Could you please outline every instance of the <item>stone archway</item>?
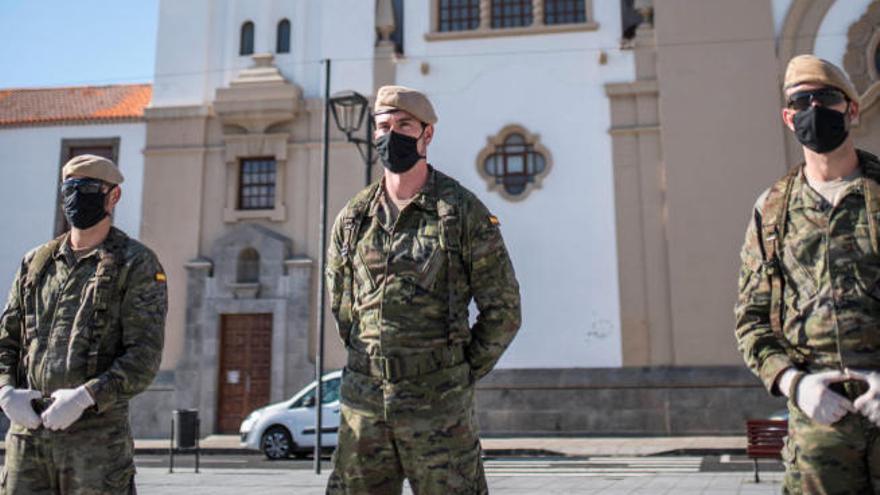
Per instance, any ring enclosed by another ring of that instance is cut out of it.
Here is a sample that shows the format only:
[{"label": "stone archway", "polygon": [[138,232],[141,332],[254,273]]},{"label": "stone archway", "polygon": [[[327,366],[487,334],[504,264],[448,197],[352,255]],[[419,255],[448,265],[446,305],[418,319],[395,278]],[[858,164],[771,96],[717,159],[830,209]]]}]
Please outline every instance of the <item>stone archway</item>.
[{"label": "stone archway", "polygon": [[847,49],[844,59],[844,67],[861,96],[861,116],[859,125],[852,130],[857,145],[876,154],[880,153],[880,93],[880,71],[877,66],[876,59],[877,50],[880,49],[880,0],[874,0],[860,19],[849,28]]}]

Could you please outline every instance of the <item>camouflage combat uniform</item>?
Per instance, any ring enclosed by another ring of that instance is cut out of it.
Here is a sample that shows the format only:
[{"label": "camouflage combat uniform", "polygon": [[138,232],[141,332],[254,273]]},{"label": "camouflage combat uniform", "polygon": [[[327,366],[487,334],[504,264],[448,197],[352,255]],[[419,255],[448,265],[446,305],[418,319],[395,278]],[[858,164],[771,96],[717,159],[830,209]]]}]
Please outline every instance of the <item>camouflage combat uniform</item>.
[{"label": "camouflage combat uniform", "polygon": [[[338,445],[327,493],[372,494],[399,494],[404,477],[409,480],[415,494],[471,494],[487,492],[474,416],[474,382],[490,371],[520,327],[519,287],[498,227],[498,221],[474,195],[450,178],[431,168],[425,186],[394,220],[382,181],[362,191],[347,206],[335,221],[327,271],[332,309],[349,356],[341,387],[342,412]],[[479,311],[475,326],[469,328],[468,305],[473,297]]]},{"label": "camouflage combat uniform", "polygon": [[[792,367],[808,372],[845,368],[880,369],[880,252],[877,233],[880,214],[880,163],[874,155],[858,151],[861,174],[842,194],[838,206],[833,206],[808,185],[800,167],[760,198],[742,250],[742,265],[739,278],[739,296],[736,308],[736,337],[746,363],[762,380],[768,391],[777,396],[776,381],[785,369]],[[880,430],[859,414],[848,414],[832,426],[823,426],[814,422],[790,400],[789,434],[783,454],[786,465],[786,493],[880,493]],[[846,381],[831,388],[852,400],[865,391],[864,384]],[[778,273],[781,284],[781,297],[771,297],[772,281]],[[768,217],[783,212],[788,217],[778,222]],[[784,200],[784,189],[791,178],[788,202]],[[778,264],[767,254],[768,250],[778,253]],[[779,322],[780,331],[774,331],[773,318]]]},{"label": "camouflage combat uniform", "polygon": [[[65,236],[27,253],[16,276],[0,325],[0,385],[40,390],[46,398],[55,390],[85,385],[96,403],[64,431],[51,431],[41,427],[34,431],[13,423],[6,437],[6,458],[1,481],[3,494],[118,494],[134,492],[133,444],[128,417],[128,401],[150,385],[159,367],[162,352],[167,301],[165,275],[155,255],[143,245],[113,227],[106,240],[93,251],[77,259]],[[48,398],[35,404],[37,414],[48,405]]]}]

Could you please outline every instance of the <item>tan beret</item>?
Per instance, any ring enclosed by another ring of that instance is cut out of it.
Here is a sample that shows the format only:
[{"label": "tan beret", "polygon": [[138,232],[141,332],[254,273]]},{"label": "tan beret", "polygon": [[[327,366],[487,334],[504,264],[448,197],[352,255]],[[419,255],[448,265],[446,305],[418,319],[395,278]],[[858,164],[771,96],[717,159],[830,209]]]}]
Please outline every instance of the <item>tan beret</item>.
[{"label": "tan beret", "polygon": [[785,73],[784,90],[806,83],[822,84],[840,89],[851,101],[859,103],[859,94],[844,72],[832,63],[809,54],[795,56],[789,62]]},{"label": "tan beret", "polygon": [[97,179],[112,184],[121,184],[124,180],[123,176],[116,165],[111,161],[107,159],[96,155],[85,154],[79,155],[69,160],[62,169],[62,179],[65,179],[73,175]]},{"label": "tan beret", "polygon": [[400,110],[406,111],[424,123],[433,124],[438,120],[433,107],[428,98],[422,92],[403,86],[383,86],[378,89],[374,107],[374,114],[380,114]]}]

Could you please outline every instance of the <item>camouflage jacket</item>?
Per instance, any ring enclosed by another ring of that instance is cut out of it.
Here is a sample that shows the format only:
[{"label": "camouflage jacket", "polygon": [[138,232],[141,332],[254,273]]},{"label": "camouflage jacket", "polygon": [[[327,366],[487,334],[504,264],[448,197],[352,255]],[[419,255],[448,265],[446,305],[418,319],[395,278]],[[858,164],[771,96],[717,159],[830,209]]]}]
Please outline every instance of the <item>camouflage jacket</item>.
[{"label": "camouflage jacket", "polygon": [[106,240],[92,252],[77,260],[68,242],[68,234],[48,246],[54,248],[34,280],[33,290],[26,289],[33,258],[45,248],[36,248],[25,256],[17,273],[0,324],[0,384],[39,390],[46,396],[60,388],[74,388],[84,384],[97,402],[72,428],[101,420],[102,413],[127,416],[127,401],[150,385],[159,367],[164,339],[164,325],[167,308],[165,274],[154,253],[113,227]]},{"label": "camouflage jacket", "polygon": [[[431,168],[425,185],[393,222],[386,203],[383,180],[359,193],[336,218],[328,254],[327,277],[332,306],[343,339],[350,350],[371,355],[406,355],[443,347],[463,345],[465,357],[475,379],[490,371],[514,337],[520,325],[520,301],[518,284],[498,226],[498,221],[475,196],[451,178]],[[366,210],[356,229],[357,237],[350,254],[346,246],[344,230],[347,216],[358,203]],[[468,306],[472,298],[476,303],[478,314],[474,327],[468,327]],[[343,294],[351,289],[351,328],[348,322]],[[345,275],[346,256],[350,256],[353,281],[347,281]],[[456,198],[451,206],[443,204],[449,197]]]},{"label": "camouflage jacket", "polygon": [[778,254],[783,281],[782,304],[782,336],[775,335],[770,324],[771,299],[768,270],[759,233],[766,192],[759,200],[742,249],[738,299],[735,309],[737,342],[746,363],[762,380],[768,391],[778,395],[775,385],[779,375],[790,366],[808,370],[846,367],[880,369],[880,254],[876,250],[877,238],[873,233],[879,211],[874,211],[875,222],[869,222],[866,196],[879,187],[880,163],[873,155],[859,151],[860,166],[864,174],[844,191],[837,206],[833,206],[808,185],[802,171],[794,178],[788,205],[788,216]]}]

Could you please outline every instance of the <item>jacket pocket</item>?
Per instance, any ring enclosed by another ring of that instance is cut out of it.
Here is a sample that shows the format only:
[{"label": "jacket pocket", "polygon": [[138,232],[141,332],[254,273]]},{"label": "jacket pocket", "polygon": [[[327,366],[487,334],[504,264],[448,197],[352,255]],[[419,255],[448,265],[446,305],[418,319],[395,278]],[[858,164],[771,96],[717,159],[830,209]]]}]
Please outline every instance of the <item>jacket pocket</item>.
[{"label": "jacket pocket", "polygon": [[436,283],[439,275],[446,261],[446,253],[439,246],[435,246],[433,250],[424,262],[420,266],[417,278],[417,285],[426,290],[432,290]]},{"label": "jacket pocket", "polygon": [[781,261],[787,278],[786,282],[791,288],[797,292],[801,299],[806,300],[810,299],[817,294],[816,282],[813,275],[797,258],[789,245],[785,245]]}]

